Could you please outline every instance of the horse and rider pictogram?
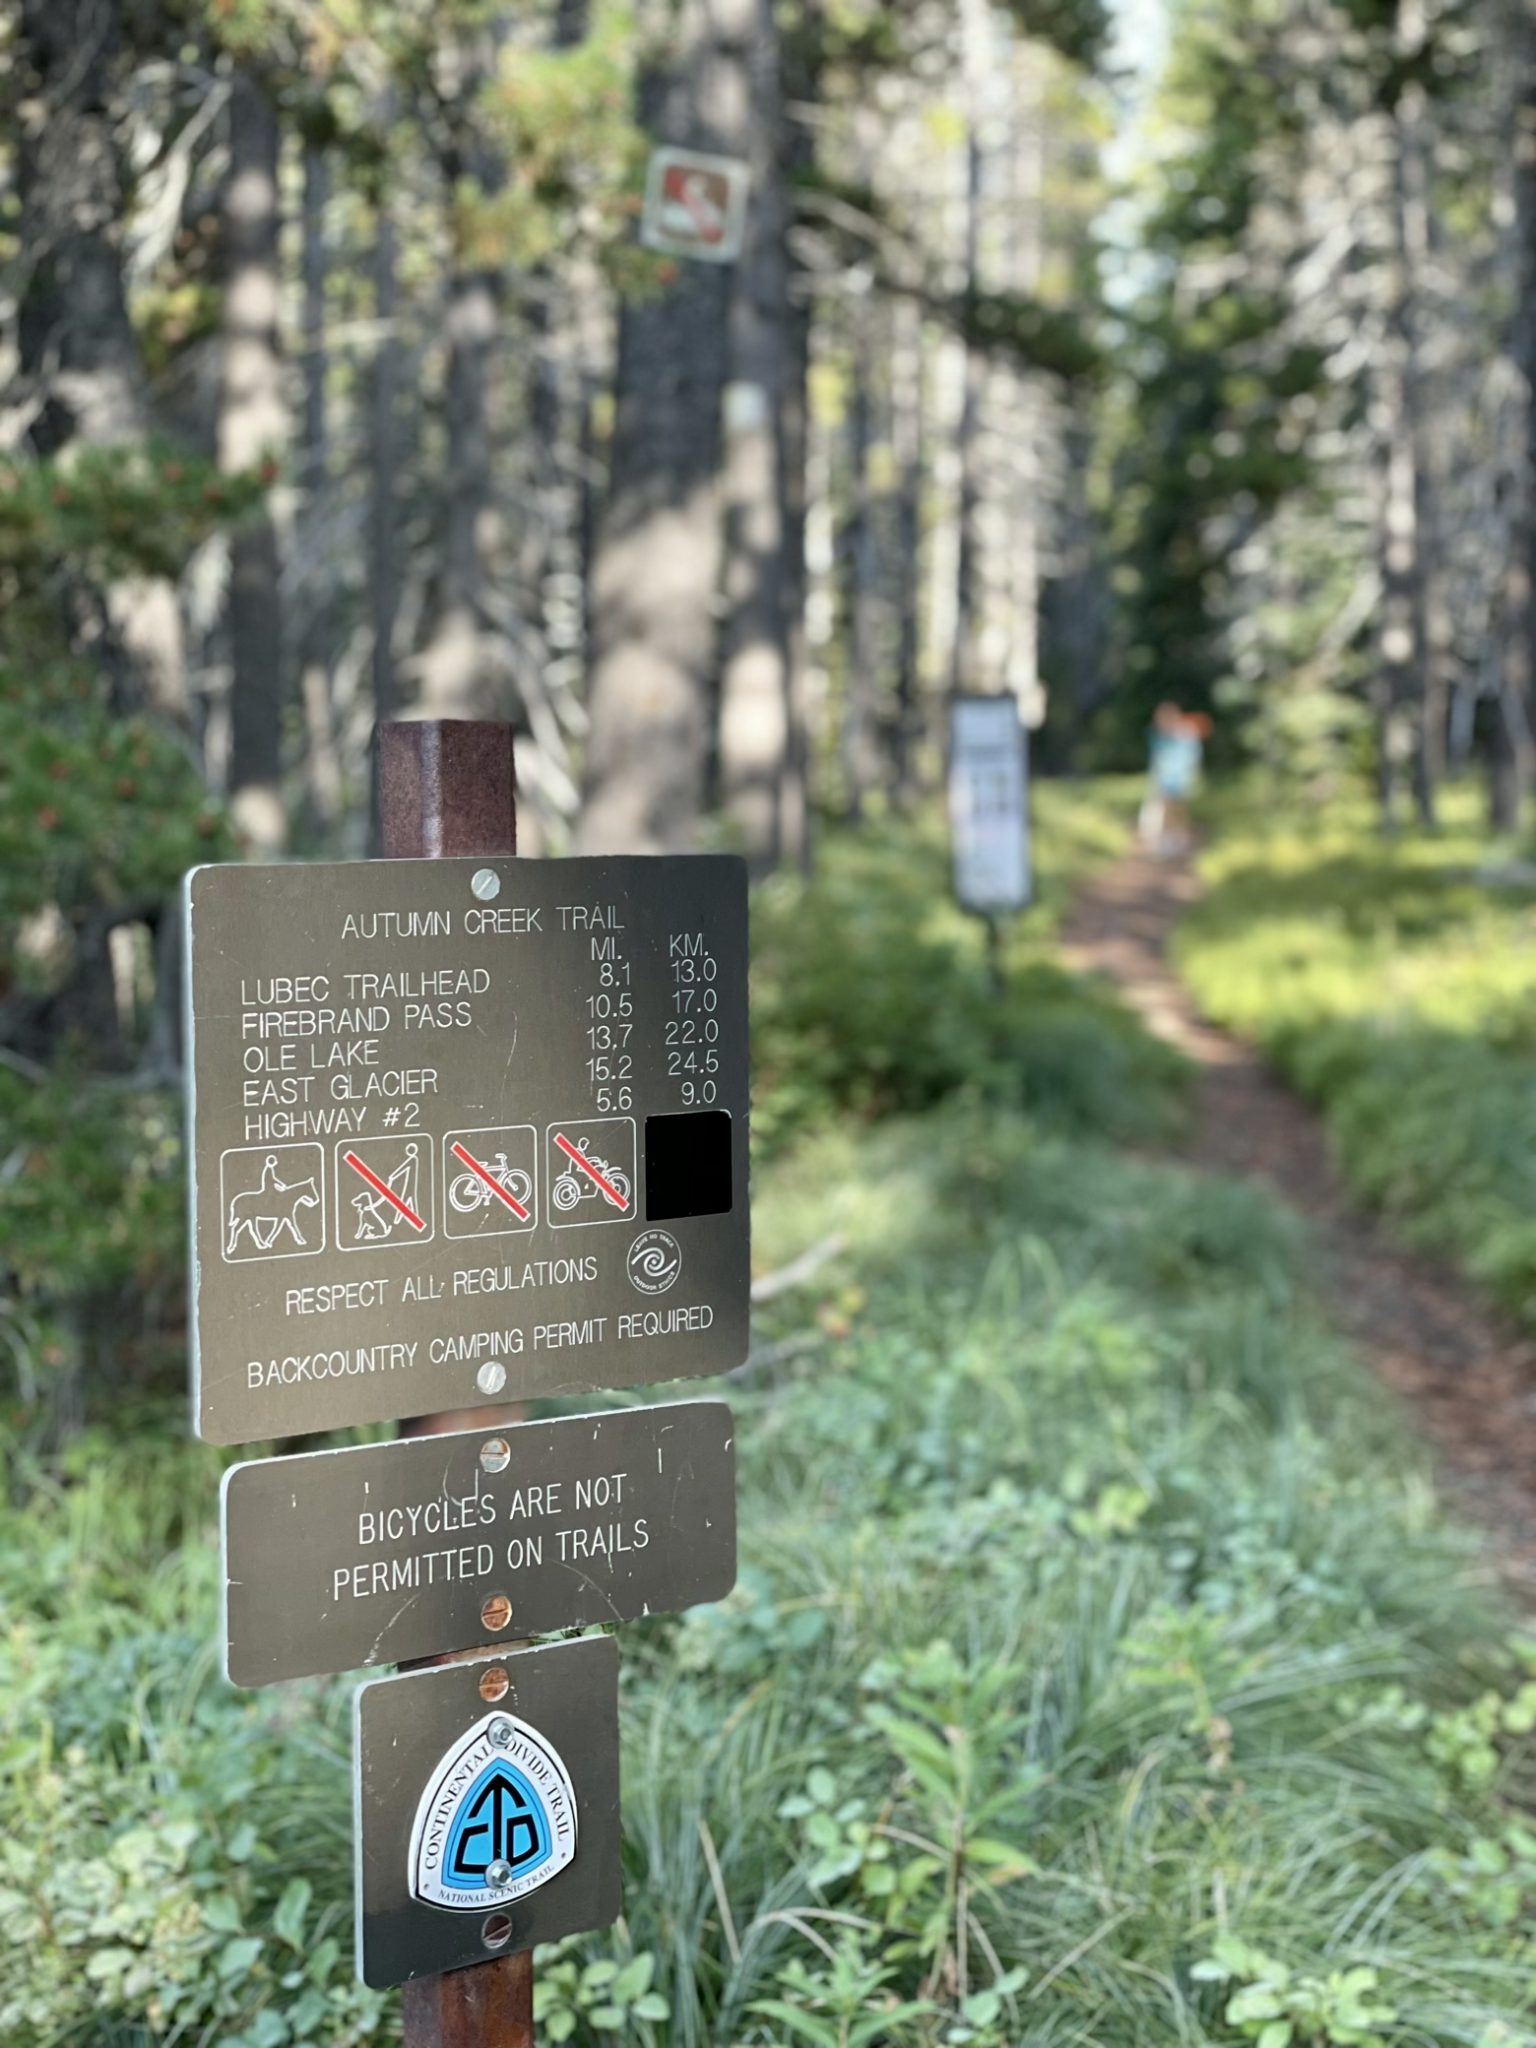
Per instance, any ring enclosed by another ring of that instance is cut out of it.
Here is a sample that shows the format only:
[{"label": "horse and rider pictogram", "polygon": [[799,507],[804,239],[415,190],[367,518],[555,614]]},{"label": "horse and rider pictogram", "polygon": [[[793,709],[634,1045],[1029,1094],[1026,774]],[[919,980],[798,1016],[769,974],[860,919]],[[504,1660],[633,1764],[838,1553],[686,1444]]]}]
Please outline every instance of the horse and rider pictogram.
[{"label": "horse and rider pictogram", "polygon": [[223,1228],[222,1257],[230,1262],[312,1255],[325,1248],[323,1148],[313,1143],[231,1149],[222,1154],[220,1165]]}]

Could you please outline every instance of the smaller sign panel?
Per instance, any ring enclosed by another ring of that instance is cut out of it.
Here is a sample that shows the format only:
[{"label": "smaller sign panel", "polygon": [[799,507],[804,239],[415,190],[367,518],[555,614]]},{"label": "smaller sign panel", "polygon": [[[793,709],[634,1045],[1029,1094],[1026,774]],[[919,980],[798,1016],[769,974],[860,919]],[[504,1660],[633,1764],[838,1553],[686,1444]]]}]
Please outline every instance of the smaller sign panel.
[{"label": "smaller sign panel", "polygon": [[359,1688],[354,1702],[357,1971],[365,1983],[379,1989],[610,1924],[621,1908],[617,1645],[609,1638],[594,1637],[372,1681]]},{"label": "smaller sign panel", "polygon": [[949,802],[955,895],[963,908],[987,916],[1022,910],[1032,901],[1030,830],[1028,806],[1027,738],[1015,696],[958,696],[951,700]]},{"label": "smaller sign panel", "polygon": [[[725,1402],[704,1399],[249,1462],[229,1469],[222,1488],[226,1673],[244,1687],[454,1652],[510,1638],[673,1611],[725,1596],[736,1575],[734,1424]],[[652,1230],[639,1241],[643,1263],[663,1286],[667,1252],[646,1242],[669,1234]]]},{"label": "smaller sign panel", "polygon": [[664,146],[654,151],[649,166],[641,231],[641,242],[660,253],[714,263],[731,263],[739,257],[743,241],[750,177],[749,165],[732,159]]}]

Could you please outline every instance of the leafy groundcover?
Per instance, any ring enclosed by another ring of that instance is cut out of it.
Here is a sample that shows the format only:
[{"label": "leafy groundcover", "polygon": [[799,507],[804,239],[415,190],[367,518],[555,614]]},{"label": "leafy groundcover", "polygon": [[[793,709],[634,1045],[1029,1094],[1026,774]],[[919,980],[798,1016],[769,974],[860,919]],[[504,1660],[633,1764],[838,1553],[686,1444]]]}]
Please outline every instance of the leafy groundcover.
[{"label": "leafy groundcover", "polygon": [[[1536,1836],[1520,1818],[1531,1775],[1532,1659],[1480,1593],[1473,1552],[1442,1524],[1416,1452],[1296,1291],[1297,1248],[1284,1219],[1256,1196],[1039,1131],[1019,1115],[952,1107],[871,1132],[843,1129],[787,1154],[759,1190],[760,1252],[770,1265],[836,1233],[844,1247],[807,1289],[776,1301],[761,1337],[766,1360],[731,1391],[740,1415],[744,1571],[725,1604],[624,1631],[626,1919],[540,1960],[543,2038],[667,2043],[1466,2042],[1525,2041],[1535,1974]],[[11,2044],[339,2044],[393,2039],[396,2007],[350,1982],[347,1682],[236,1696],[215,1675],[211,1455],[189,1446],[84,1439],[56,1473],[23,1475],[0,1537],[6,1620],[0,1758],[8,1826],[0,1850],[0,2038]]]},{"label": "leafy groundcover", "polygon": [[[1253,1191],[1129,1157],[1109,1142],[1153,1133],[1177,1114],[1177,1074],[1125,1019],[1051,966],[1048,909],[1019,938],[1003,1011],[987,1008],[980,943],[938,907],[941,849],[929,839],[882,863],[836,853],[811,889],[786,884],[759,924],[760,1075],[770,1084],[755,1205],[756,1262],[771,1271],[820,1246],[815,1276],[764,1306],[753,1364],[727,1390],[739,1413],[742,1575],[727,1602],[624,1630],[625,1919],[538,1959],[540,2040],[666,2048],[1012,2048],[1012,2044],[1513,2044],[1534,2040],[1536,1833],[1521,1817],[1532,1792],[1536,1653],[1510,1630],[1475,1546],[1443,1521],[1418,1451],[1304,1294],[1305,1251],[1288,1216]],[[180,1409],[146,1400],[44,1455],[13,1428],[0,1542],[0,2043],[24,2048],[348,2048],[398,2039],[398,2001],[359,1989],[350,1971],[349,1679],[236,1695],[216,1675],[216,1453],[183,1441]],[[826,1012],[854,1011],[891,1032],[882,1089],[864,1093]],[[952,1030],[988,1033],[984,1078],[952,1060]],[[824,933],[841,924],[843,981],[824,962]],[[791,1095],[802,1046],[826,1062]],[[923,975],[893,988],[918,941]]]}]

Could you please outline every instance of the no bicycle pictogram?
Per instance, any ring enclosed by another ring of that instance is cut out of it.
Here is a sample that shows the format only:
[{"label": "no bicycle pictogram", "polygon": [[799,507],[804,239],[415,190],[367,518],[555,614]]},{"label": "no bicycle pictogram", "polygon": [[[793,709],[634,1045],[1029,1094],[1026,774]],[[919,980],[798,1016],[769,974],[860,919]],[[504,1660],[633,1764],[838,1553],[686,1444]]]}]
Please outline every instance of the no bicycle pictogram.
[{"label": "no bicycle pictogram", "polygon": [[488,1192],[488,1196],[500,1200],[524,1222],[531,1220],[531,1211],[513,1190],[514,1181],[507,1177],[504,1156],[498,1170],[494,1172],[470,1153],[461,1143],[455,1142],[450,1148],[453,1155],[475,1176]]},{"label": "no bicycle pictogram", "polygon": [[442,1186],[444,1191],[442,1220],[445,1236],[456,1239],[480,1239],[533,1230],[538,1220],[538,1133],[532,1124],[455,1129],[443,1134],[441,1149]]}]

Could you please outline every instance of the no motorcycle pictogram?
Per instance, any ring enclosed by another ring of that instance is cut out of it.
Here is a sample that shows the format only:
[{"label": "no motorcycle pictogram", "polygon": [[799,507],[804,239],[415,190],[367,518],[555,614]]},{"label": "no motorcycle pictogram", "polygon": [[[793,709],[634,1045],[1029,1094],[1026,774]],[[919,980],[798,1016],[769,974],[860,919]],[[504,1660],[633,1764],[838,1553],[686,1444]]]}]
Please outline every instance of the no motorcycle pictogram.
[{"label": "no motorcycle pictogram", "polygon": [[743,241],[750,176],[748,165],[732,159],[672,148],[659,148],[653,154],[649,168],[641,230],[641,242],[660,253],[714,263],[731,263],[739,257]]},{"label": "no motorcycle pictogram", "polygon": [[548,1127],[547,1206],[550,1224],[591,1224],[631,1219],[635,1216],[637,1171],[634,1120],[626,1117],[568,1122]]}]

